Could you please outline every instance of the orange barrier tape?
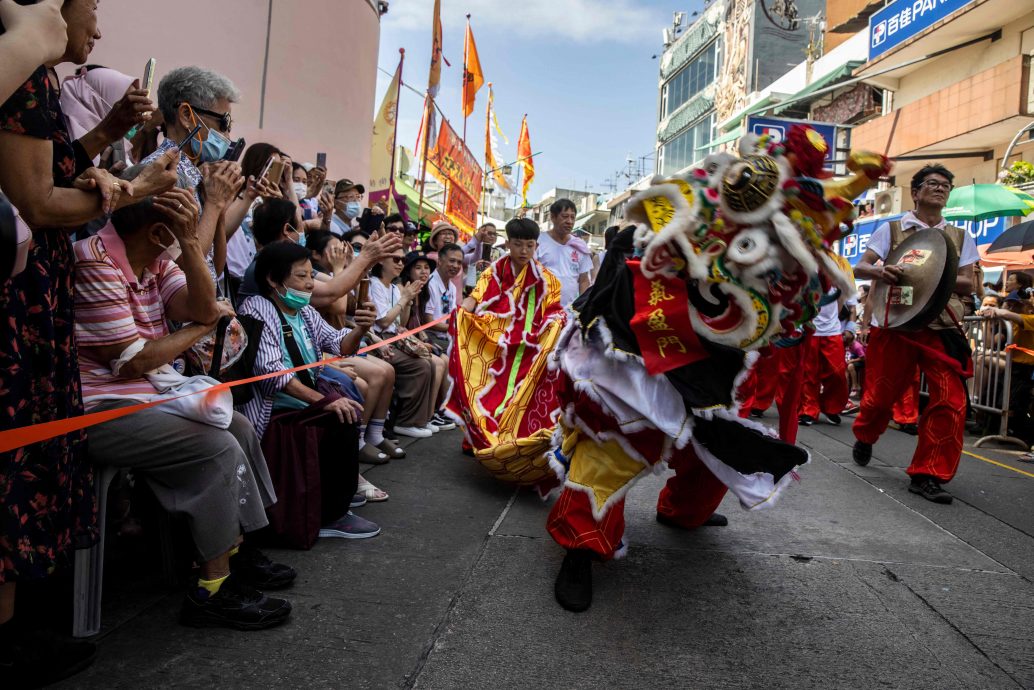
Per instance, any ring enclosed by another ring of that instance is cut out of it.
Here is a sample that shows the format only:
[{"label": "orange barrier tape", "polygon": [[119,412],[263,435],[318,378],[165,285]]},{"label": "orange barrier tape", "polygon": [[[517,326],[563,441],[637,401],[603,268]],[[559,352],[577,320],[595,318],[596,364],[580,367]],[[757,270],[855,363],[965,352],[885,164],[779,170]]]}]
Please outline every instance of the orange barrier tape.
[{"label": "orange barrier tape", "polygon": [[313,363],[249,378],[222,383],[207,389],[196,391],[179,396],[78,416],[4,431],[0,432],[0,452],[5,452],[47,440],[92,426],[119,418],[175,400],[199,394],[209,394],[239,386],[302,371],[342,360],[378,349],[408,336],[413,335],[447,320],[450,315],[445,315],[419,327],[359,350],[354,354],[321,360]]},{"label": "orange barrier tape", "polygon": [[1034,356],[1034,351],[1020,346],[1015,344],[1010,344],[1006,346],[1005,351],[1014,350],[1018,351],[1031,356]]}]

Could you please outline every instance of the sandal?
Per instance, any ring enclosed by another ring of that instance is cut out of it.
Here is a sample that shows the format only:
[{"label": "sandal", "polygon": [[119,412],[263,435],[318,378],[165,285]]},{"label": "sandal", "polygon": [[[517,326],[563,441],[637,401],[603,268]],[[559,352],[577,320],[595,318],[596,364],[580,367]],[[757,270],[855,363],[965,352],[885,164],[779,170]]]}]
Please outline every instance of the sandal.
[{"label": "sandal", "polygon": [[362,480],[357,487],[357,493],[365,497],[368,502],[382,502],[388,500],[389,495],[366,480]]},{"label": "sandal", "polygon": [[376,447],[391,458],[396,459],[406,458],[406,451],[397,445],[395,441],[386,438],[380,443]]},{"label": "sandal", "polygon": [[360,463],[376,465],[382,465],[387,463],[391,460],[388,455],[380,451],[374,446],[370,444],[366,444],[359,452],[358,459]]}]

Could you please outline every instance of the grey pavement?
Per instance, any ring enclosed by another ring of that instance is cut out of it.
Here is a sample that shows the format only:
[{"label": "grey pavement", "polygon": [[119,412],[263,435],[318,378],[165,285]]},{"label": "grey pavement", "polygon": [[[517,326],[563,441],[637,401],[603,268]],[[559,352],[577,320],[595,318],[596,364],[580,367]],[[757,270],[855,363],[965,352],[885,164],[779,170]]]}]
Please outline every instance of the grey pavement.
[{"label": "grey pavement", "polygon": [[649,477],[632,490],[627,501],[628,558],[594,566],[595,599],[589,612],[574,615],[556,606],[551,591],[562,553],[544,530],[549,506],[530,493],[500,484],[459,451],[460,433],[451,431],[411,445],[409,458],[366,470],[366,477],[391,494],[390,501],[356,510],[384,527],[383,535],[367,541],[320,540],[309,552],[269,550],[270,556],[299,568],[300,579],[288,593],[295,606],[291,622],[277,629],[253,633],[182,628],[175,623],[181,593],[160,584],[158,573],[109,563],[99,661],[63,687],[295,686],[309,688],[625,688],[871,688],[1034,688],[1034,467],[1016,462],[1014,452],[966,447],[984,459],[964,455],[957,480],[948,486],[957,497],[953,506],[934,505],[906,491],[906,467],[915,438],[888,430],[867,468],[851,462],[848,418],[841,428],[819,423],[802,431],[800,440],[813,454],[800,479],[767,511],[745,512],[728,497],[720,509],[730,517],[730,526],[683,532],[656,524],[654,505],[664,477]]}]

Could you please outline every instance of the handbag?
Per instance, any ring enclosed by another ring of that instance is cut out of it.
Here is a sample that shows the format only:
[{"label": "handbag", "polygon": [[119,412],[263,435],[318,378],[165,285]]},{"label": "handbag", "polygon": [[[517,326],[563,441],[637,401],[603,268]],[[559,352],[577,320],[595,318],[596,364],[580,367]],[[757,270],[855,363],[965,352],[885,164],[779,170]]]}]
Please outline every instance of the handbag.
[{"label": "handbag", "polygon": [[[224,316],[217,324],[215,340],[212,351],[211,368],[208,375],[222,382],[230,382],[245,379],[254,376],[254,370],[264,322],[249,315],[238,315],[234,317]],[[227,346],[227,340],[230,322],[235,318],[246,338],[246,345],[236,358],[228,364],[224,364],[224,351]],[[235,407],[242,405],[254,398],[254,389],[252,384],[233,386],[231,390]]]}]

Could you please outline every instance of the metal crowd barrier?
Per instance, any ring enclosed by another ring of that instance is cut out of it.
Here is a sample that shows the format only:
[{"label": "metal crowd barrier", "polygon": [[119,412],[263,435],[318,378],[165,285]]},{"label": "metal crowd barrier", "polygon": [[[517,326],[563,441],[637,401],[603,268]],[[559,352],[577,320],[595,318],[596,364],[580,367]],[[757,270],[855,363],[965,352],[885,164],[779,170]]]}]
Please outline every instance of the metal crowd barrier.
[{"label": "metal crowd barrier", "polygon": [[[1021,439],[1008,435],[1010,412],[1010,395],[1012,371],[1011,358],[1005,348],[1014,340],[1012,323],[1003,319],[968,316],[963,319],[967,338],[972,350],[974,377],[967,382],[970,404],[973,409],[998,416],[1000,420],[998,433],[983,436],[974,443],[977,448],[987,442],[994,441],[1015,445],[1028,450],[1028,444]],[[923,375],[919,392],[923,396],[928,396],[927,383]]]}]

